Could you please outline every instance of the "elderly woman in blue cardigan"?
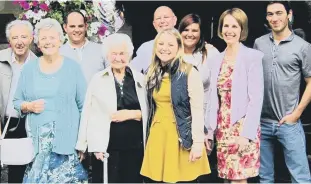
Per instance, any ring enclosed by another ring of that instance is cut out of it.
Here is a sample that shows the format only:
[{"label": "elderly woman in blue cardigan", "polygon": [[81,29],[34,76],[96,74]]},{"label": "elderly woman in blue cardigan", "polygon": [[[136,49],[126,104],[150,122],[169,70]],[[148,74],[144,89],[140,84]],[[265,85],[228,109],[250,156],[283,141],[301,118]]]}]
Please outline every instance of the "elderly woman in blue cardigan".
[{"label": "elderly woman in blue cardigan", "polygon": [[42,20],[36,25],[35,30],[34,40],[42,52],[43,56],[33,61],[27,63],[22,70],[14,100],[15,109],[27,117],[26,129],[28,134],[33,140],[33,144],[36,154],[33,162],[29,164],[26,170],[23,181],[25,183],[68,183],[87,182],[87,174],[79,161],[78,156],[75,150],[75,144],[77,140],[80,116],[82,110],[86,88],[86,83],[79,65],[74,61],[59,54],[59,49],[64,39],[61,25],[54,19],[47,18]]}]

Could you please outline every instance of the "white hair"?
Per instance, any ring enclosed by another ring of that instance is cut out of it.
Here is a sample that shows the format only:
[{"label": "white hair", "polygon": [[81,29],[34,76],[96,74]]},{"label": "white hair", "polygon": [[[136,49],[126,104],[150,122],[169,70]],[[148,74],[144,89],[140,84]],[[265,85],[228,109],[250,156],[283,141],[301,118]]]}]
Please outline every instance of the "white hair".
[{"label": "white hair", "polygon": [[35,25],[34,38],[34,43],[38,44],[39,31],[42,29],[46,28],[50,29],[52,28],[58,32],[59,34],[60,39],[62,42],[63,43],[65,38],[63,30],[61,26],[57,20],[50,18],[44,18],[46,19],[42,19]]},{"label": "white hair", "polygon": [[108,53],[111,47],[119,46],[125,43],[126,45],[127,51],[130,57],[131,58],[133,54],[134,47],[130,37],[128,35],[121,33],[114,33],[105,38],[104,39],[102,43],[102,50],[104,58],[107,60]]},{"label": "white hair", "polygon": [[10,36],[10,32],[12,27],[19,25],[25,25],[28,29],[30,32],[31,36],[33,35],[33,31],[34,27],[33,26],[29,21],[23,20],[16,20],[12,21],[8,24],[7,24],[5,32],[6,33],[6,37],[9,41]]}]

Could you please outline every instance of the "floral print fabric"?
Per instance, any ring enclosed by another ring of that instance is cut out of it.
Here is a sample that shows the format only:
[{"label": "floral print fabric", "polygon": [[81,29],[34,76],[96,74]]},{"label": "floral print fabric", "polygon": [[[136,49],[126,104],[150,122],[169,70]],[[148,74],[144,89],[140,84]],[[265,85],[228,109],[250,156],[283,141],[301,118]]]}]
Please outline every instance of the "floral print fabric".
[{"label": "floral print fabric", "polygon": [[[77,154],[63,155],[52,152],[52,148],[53,146],[52,142],[54,137],[54,122],[50,122],[45,124],[38,129],[39,141],[39,153],[35,157],[34,161],[27,166],[23,180],[23,183],[88,183],[88,177],[87,173],[84,169],[78,158]],[[25,127],[30,137],[32,137],[29,130],[29,127]]]},{"label": "floral print fabric", "polygon": [[242,132],[244,117],[237,122],[231,125],[230,121],[231,105],[231,99],[232,75],[234,68],[234,62],[223,61],[220,73],[218,79],[218,83],[217,85],[220,102],[220,108],[218,112],[217,127],[216,133],[217,147],[217,151],[218,173],[219,177],[230,180],[240,180],[245,179],[259,175],[260,159],[260,128],[258,128],[256,141],[252,141],[243,149],[239,149],[239,144],[237,144],[236,140],[240,135],[241,130]]}]

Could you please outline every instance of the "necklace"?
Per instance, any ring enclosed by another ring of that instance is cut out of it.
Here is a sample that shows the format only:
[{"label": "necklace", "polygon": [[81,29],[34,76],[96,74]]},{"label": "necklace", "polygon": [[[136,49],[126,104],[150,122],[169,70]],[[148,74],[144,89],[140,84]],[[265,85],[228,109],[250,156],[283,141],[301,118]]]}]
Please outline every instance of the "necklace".
[{"label": "necklace", "polygon": [[122,80],[120,81],[114,76],[116,83],[120,89],[121,95],[122,98],[123,96],[123,88],[125,76],[124,76]]}]

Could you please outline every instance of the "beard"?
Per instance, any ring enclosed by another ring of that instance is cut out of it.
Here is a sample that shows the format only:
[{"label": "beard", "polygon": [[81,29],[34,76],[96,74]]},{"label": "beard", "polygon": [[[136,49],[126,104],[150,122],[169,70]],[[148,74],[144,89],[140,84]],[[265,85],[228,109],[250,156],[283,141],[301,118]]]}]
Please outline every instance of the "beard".
[{"label": "beard", "polygon": [[272,25],[270,25],[271,28],[273,32],[278,33],[282,33],[288,26],[289,28],[289,22],[285,22],[287,23],[283,23],[285,24],[281,27],[275,28],[274,29]]}]

